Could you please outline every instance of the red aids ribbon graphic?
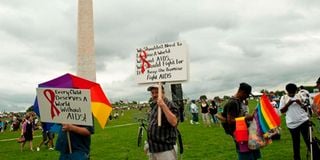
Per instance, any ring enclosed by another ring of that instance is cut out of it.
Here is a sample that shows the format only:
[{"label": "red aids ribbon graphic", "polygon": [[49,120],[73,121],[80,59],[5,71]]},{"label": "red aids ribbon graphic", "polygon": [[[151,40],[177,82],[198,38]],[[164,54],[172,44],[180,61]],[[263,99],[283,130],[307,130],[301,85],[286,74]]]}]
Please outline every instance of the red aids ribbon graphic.
[{"label": "red aids ribbon graphic", "polygon": [[[146,51],[143,50],[142,53],[141,52],[139,56],[142,63],[141,69],[142,75],[144,73],[146,68],[150,68],[151,66],[151,64],[147,61],[146,57],[147,59],[147,55]],[[147,66],[145,66],[146,63]]]},{"label": "red aids ribbon graphic", "polygon": [[60,112],[58,108],[57,108],[54,103],[55,97],[55,93],[51,90],[47,89],[43,91],[43,93],[45,96],[47,100],[48,100],[51,105],[51,117],[53,120],[54,116],[59,116]]}]

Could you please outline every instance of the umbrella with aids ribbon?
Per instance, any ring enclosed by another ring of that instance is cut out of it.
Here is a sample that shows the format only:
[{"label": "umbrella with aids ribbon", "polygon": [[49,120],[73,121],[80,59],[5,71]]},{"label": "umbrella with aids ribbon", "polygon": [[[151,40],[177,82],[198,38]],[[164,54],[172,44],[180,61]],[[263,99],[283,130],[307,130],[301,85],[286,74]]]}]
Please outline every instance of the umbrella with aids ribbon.
[{"label": "umbrella with aids ribbon", "polygon": [[[90,94],[90,98],[91,102],[89,103],[91,106],[91,111],[93,115],[97,120],[101,127],[104,128],[106,124],[110,114],[112,110],[111,104],[105,95],[100,85],[97,83],[75,76],[68,73],[61,76],[46,82],[42,83],[38,85],[39,89],[44,88],[43,93],[44,98],[50,103],[50,116],[52,119],[57,116],[61,115],[61,109],[56,107],[55,100],[59,97],[56,97],[56,93],[52,90],[47,88],[74,89],[76,90],[65,91],[61,91],[69,94],[69,92],[80,92],[75,89],[84,89],[89,90]],[[36,98],[34,105],[34,109],[37,114],[40,115],[39,108],[38,98]],[[82,116],[77,118],[86,119],[86,115],[82,115]],[[80,98],[78,97],[69,97],[70,99],[75,98]],[[78,110],[73,109],[75,113]],[[85,102],[85,96],[83,100]],[[64,105],[63,103],[59,105]],[[74,116],[73,114],[69,116]],[[65,105],[68,106],[68,104]]]}]

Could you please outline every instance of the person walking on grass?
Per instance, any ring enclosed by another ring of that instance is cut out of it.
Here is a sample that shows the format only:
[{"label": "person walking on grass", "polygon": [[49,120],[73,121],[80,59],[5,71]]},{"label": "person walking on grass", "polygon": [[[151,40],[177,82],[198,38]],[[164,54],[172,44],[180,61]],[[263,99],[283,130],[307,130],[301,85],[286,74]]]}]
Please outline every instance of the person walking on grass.
[{"label": "person walking on grass", "polygon": [[195,100],[191,100],[191,103],[190,108],[192,116],[192,120],[190,120],[190,123],[193,124],[199,124],[198,119],[199,121],[198,114],[198,108],[196,104],[195,105],[196,101]]},{"label": "person walking on grass", "polygon": [[206,100],[206,97],[205,96],[201,96],[200,98],[201,104],[200,103],[201,107],[201,111],[202,117],[203,122],[206,127],[211,127],[211,121],[209,115],[209,105]]},{"label": "person walking on grass", "polygon": [[290,132],[292,140],[293,148],[293,156],[294,160],[299,160],[301,159],[300,154],[300,134],[301,134],[308,149],[309,150],[308,129],[309,125],[309,119],[306,106],[302,104],[302,100],[300,95],[297,94],[298,89],[296,85],[292,83],[288,83],[285,88],[287,92],[287,95],[282,96],[280,100],[280,109],[281,113],[285,114],[286,122],[286,124]]},{"label": "person walking on grass", "polygon": [[53,143],[54,133],[50,131],[50,128],[49,128],[47,123],[42,122],[41,125],[42,123],[42,140],[38,146],[37,149],[37,151],[40,151],[40,148],[43,144],[48,145],[49,149],[50,150],[54,150],[53,146],[54,148]]},{"label": "person walking on grass", "polygon": [[216,100],[211,100],[211,104],[209,108],[209,112],[212,118],[212,121],[213,123],[218,125],[219,124],[218,117],[217,119],[216,115],[218,112],[218,107],[215,101]]},{"label": "person walking on grass", "polygon": [[21,149],[22,152],[24,147],[24,146],[27,141],[29,142],[30,150],[33,151],[33,144],[32,144],[34,132],[33,117],[29,114],[27,114],[25,118],[25,120],[22,125],[21,134],[25,139],[25,141],[21,143],[20,149]]},{"label": "person walking on grass", "polygon": [[[162,97],[159,97],[158,90],[160,86],[158,85],[152,85],[146,90],[151,92],[152,101],[150,105],[151,109],[149,123],[147,132],[149,151],[149,160],[177,160],[177,154],[174,148],[175,143],[176,145],[177,133],[177,128],[179,120],[179,111],[175,104],[164,96],[164,91],[162,85]],[[160,107],[162,112],[161,117],[161,126],[158,126],[158,107]]]}]

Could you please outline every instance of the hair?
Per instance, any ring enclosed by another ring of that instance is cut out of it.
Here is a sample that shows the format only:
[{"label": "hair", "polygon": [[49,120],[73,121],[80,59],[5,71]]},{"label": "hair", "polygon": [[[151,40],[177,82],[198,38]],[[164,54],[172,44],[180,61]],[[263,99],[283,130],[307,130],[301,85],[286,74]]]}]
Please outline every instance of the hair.
[{"label": "hair", "polygon": [[290,83],[285,86],[287,87],[285,87],[287,92],[290,93],[296,93],[298,89],[296,85],[292,83]]},{"label": "hair", "polygon": [[191,100],[192,103],[195,103],[195,100]]},{"label": "hair", "polygon": [[28,113],[25,117],[25,119],[29,120],[30,119],[30,115]]}]

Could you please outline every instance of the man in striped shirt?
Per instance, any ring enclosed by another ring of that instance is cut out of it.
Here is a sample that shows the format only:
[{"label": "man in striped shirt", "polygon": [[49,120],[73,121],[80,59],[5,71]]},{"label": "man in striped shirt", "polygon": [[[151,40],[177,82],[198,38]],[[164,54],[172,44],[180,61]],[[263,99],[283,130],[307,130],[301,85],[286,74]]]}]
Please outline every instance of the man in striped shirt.
[{"label": "man in striped shirt", "polygon": [[[148,142],[150,155],[149,160],[177,160],[177,155],[174,149],[174,145],[176,144],[177,134],[177,129],[179,113],[178,109],[174,103],[163,96],[158,98],[158,91],[159,85],[153,85],[147,88],[151,93],[152,99],[150,116],[148,130]],[[161,126],[158,126],[158,107],[160,107],[162,111],[161,120]],[[162,88],[162,95],[164,95],[164,92]]]}]

